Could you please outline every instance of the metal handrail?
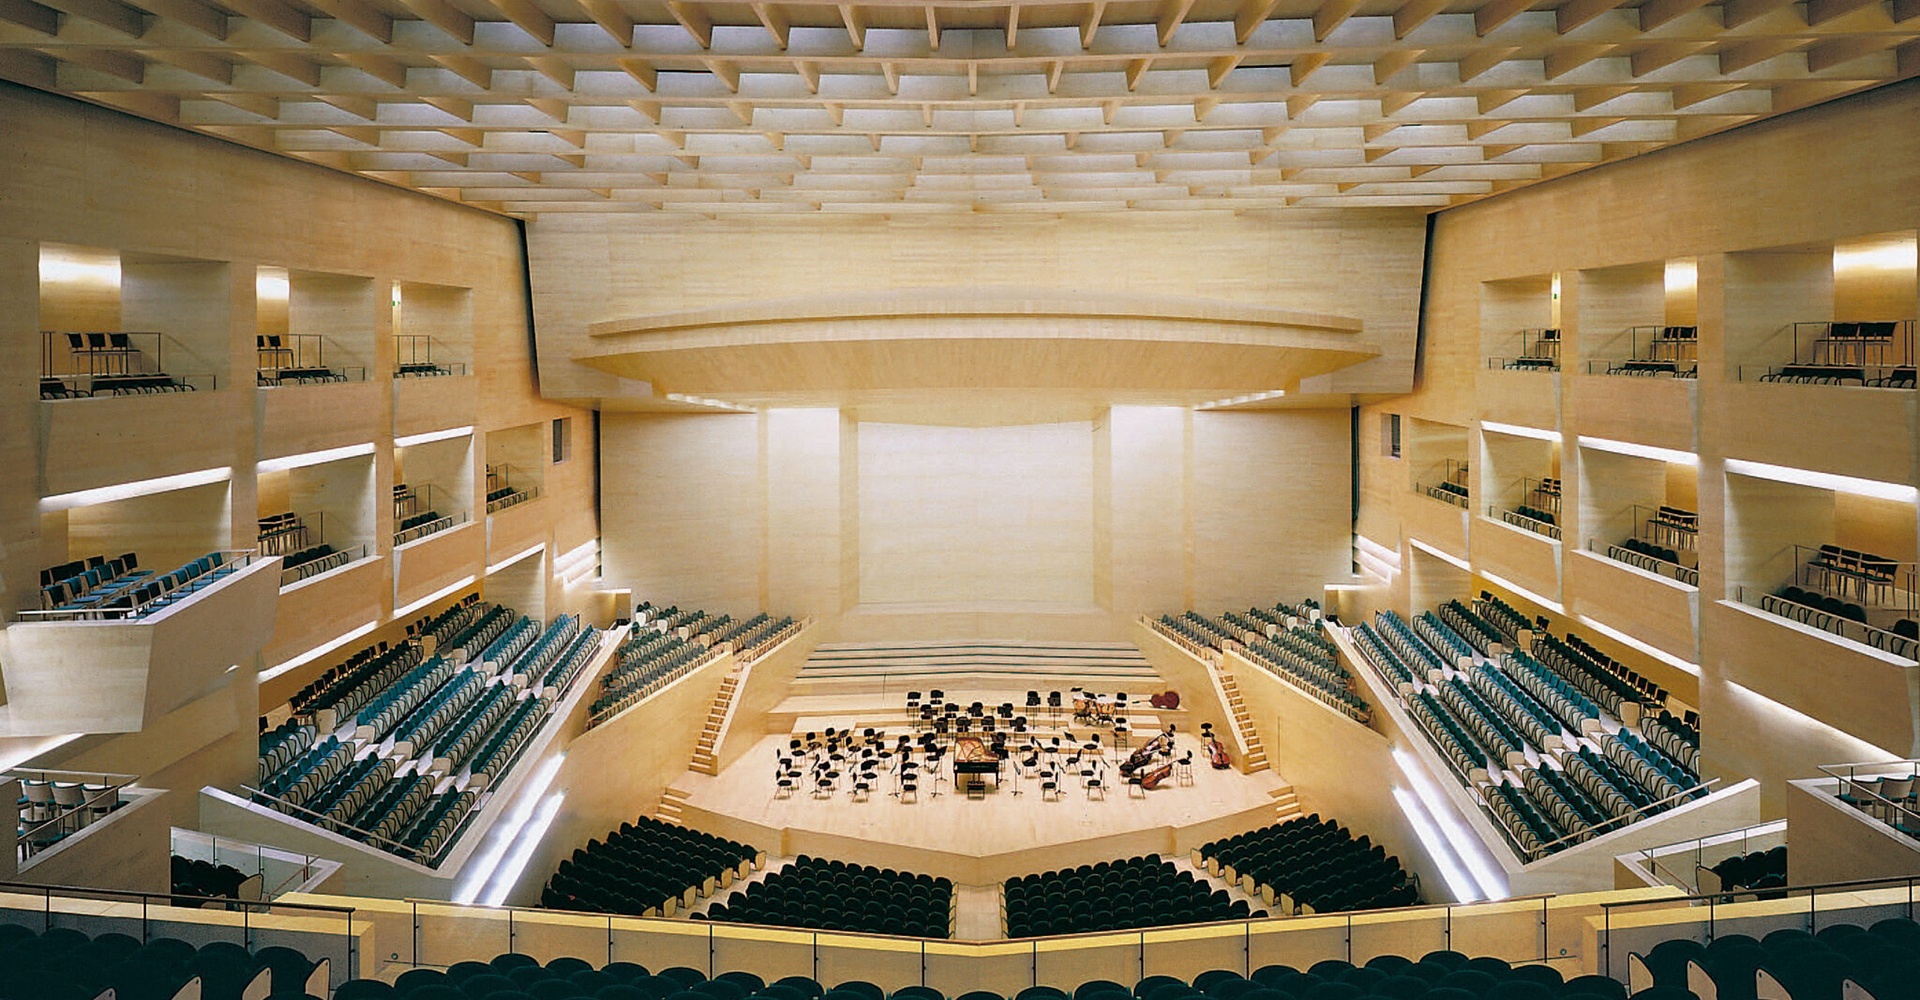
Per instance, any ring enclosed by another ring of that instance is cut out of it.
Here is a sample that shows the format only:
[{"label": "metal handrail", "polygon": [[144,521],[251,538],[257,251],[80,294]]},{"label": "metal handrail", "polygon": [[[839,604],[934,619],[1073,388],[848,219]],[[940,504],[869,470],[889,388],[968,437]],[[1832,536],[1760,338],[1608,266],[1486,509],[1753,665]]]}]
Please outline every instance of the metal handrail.
[{"label": "metal handrail", "polygon": [[[1698,569],[1676,562],[1671,562],[1627,549],[1620,545],[1603,543],[1596,538],[1588,542],[1588,549],[1597,554],[1603,554],[1609,559],[1669,579],[1686,586],[1698,587]],[[1642,560],[1649,565],[1641,565]]]},{"label": "metal handrail", "polygon": [[[1810,605],[1788,599],[1760,589],[1740,586],[1734,588],[1737,602],[1766,614],[1799,624],[1892,655],[1920,663],[1920,642]],[[1792,614],[1784,614],[1770,606],[1768,602],[1807,610],[1806,621]],[[1848,633],[1858,631],[1861,638]]]},{"label": "metal handrail", "polygon": [[[1853,764],[1818,765],[1819,770],[1841,782],[1857,793],[1863,792],[1880,803],[1884,807],[1889,808],[1916,822],[1914,826],[1920,829],[1920,811],[1885,796],[1876,788],[1869,788],[1862,784],[1856,773],[1859,768],[1896,768],[1904,765],[1907,769],[1907,776],[1920,778],[1920,761],[1910,760],[1901,760],[1875,764],[1861,763]],[[1882,821],[1902,832],[1906,832],[1902,824],[1890,820]],[[1847,769],[1847,773],[1843,778],[1838,772],[1839,767]],[[1879,775],[1879,778],[1896,777],[1900,775]]]},{"label": "metal handrail", "polygon": [[[1621,814],[1603,820],[1598,823],[1590,823],[1581,829],[1542,845],[1542,854],[1552,853],[1551,848],[1558,844],[1575,839],[1586,833],[1598,837],[1623,829],[1652,811],[1670,804],[1677,804],[1719,783],[1721,779],[1716,777],[1702,782],[1682,791]],[[1602,827],[1612,827],[1603,832]]]},{"label": "metal handrail", "polygon": [[350,836],[395,855],[425,865],[422,854],[419,849],[384,837],[354,825],[265,792],[247,784],[241,784],[240,789],[252,802],[274,806],[284,806],[288,810],[314,818],[306,822],[323,829]]},{"label": "metal handrail", "polygon": [[1488,505],[1488,516],[1492,519],[1556,540],[1562,539],[1562,529],[1558,525],[1522,514],[1517,511],[1502,508],[1497,505]]}]

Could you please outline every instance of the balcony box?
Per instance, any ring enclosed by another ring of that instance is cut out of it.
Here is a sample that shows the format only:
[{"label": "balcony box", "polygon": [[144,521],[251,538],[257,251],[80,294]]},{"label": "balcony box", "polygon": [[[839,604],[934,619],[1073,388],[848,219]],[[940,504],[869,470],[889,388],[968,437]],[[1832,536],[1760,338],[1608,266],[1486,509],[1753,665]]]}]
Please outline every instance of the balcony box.
[{"label": "balcony box", "polygon": [[377,438],[380,385],[374,381],[356,381],[257,388],[255,394],[260,441],[258,454],[264,459],[315,452],[369,442]]},{"label": "balcony box", "polygon": [[1576,550],[1567,562],[1568,590],[1574,596],[1575,610],[1689,662],[1697,662],[1698,589],[1586,550]]},{"label": "balcony box", "polygon": [[391,378],[393,398],[393,433],[396,438],[455,427],[470,426],[476,424],[478,378],[471,375]]},{"label": "balcony box", "polygon": [[1913,680],[1918,666],[1911,661],[1735,601],[1718,600],[1714,613],[1715,648],[1727,679],[1878,747],[1907,748],[1915,743]]},{"label": "balcony box", "polygon": [[1635,443],[1682,452],[1696,452],[1695,432],[1699,385],[1696,379],[1591,375],[1577,375],[1570,390],[1573,423],[1581,435]]},{"label": "balcony box", "polygon": [[1556,602],[1560,593],[1560,576],[1561,542],[1518,526],[1480,516],[1473,520],[1471,540],[1471,559],[1476,571],[1494,574]]}]

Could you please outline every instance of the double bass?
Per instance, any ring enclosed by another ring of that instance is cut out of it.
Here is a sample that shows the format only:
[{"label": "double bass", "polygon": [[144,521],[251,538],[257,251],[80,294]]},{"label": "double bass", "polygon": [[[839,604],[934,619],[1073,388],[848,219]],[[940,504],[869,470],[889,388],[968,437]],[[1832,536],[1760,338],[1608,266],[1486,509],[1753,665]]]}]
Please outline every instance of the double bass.
[{"label": "double bass", "polygon": [[1150,790],[1156,787],[1161,783],[1172,773],[1174,763],[1168,760],[1151,769],[1142,773],[1140,777],[1140,784],[1143,789]]},{"label": "double bass", "polygon": [[1149,764],[1156,755],[1163,753],[1170,755],[1173,747],[1173,727],[1169,726],[1167,730],[1155,736],[1132,753],[1119,767],[1121,775],[1130,775]]},{"label": "double bass", "polygon": [[1215,734],[1211,723],[1203,723],[1202,728],[1202,739],[1203,749],[1213,769],[1226,769],[1231,767],[1231,761],[1224,746]]}]

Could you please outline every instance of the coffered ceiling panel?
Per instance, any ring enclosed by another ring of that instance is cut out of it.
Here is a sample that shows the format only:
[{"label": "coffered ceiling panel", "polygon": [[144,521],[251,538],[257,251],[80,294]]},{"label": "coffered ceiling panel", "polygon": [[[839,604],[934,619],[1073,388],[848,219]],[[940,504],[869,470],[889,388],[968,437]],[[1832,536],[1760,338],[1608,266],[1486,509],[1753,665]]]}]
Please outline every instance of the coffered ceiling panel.
[{"label": "coffered ceiling panel", "polygon": [[832,5],[651,0],[0,0],[0,77],[400,186],[522,217],[558,212],[787,213],[1079,212],[1353,206],[1446,207],[1920,73],[1920,0],[1644,0],[1333,0],[1043,2],[886,0]]}]

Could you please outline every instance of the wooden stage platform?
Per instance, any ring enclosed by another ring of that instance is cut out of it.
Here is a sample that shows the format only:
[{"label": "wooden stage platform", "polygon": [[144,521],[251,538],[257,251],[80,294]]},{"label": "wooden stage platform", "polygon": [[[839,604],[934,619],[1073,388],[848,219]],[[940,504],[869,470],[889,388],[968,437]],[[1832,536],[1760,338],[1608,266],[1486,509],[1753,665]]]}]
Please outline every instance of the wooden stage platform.
[{"label": "wooden stage platform", "polygon": [[1197,739],[1181,729],[1175,757],[1193,751],[1192,783],[1168,782],[1138,798],[1119,778],[1111,752],[1105,773],[1106,795],[1087,796],[1077,777],[1066,777],[1059,798],[1043,801],[1038,780],[1021,778],[1017,796],[1010,765],[999,786],[972,800],[949,783],[938,787],[923,777],[917,798],[895,797],[892,777],[883,774],[869,798],[857,801],[844,789],[825,799],[799,789],[789,796],[776,795],[776,756],[787,747],[788,735],[770,735],[717,776],[688,772],[668,793],[677,800],[682,821],[697,828],[752,843],[776,855],[814,854],[944,876],[964,885],[985,885],[1032,872],[1141,854],[1181,854],[1206,841],[1273,823],[1278,815],[1295,811],[1289,786],[1272,770],[1248,774],[1207,768]]}]

